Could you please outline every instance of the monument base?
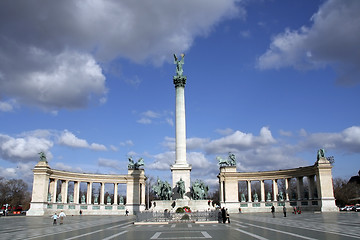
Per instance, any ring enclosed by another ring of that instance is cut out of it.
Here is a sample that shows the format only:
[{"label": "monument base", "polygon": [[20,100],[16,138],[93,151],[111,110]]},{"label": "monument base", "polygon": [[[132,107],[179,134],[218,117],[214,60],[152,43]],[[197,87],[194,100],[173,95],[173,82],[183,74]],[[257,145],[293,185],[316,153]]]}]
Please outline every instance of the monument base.
[{"label": "monument base", "polygon": [[26,212],[26,216],[43,216],[45,213],[45,209],[47,208],[47,204],[45,203],[39,203],[31,202],[30,205],[30,209]]},{"label": "monument base", "polygon": [[180,199],[181,196],[178,195],[177,190],[177,182],[181,179],[184,181],[185,185],[185,193],[183,197],[185,199],[191,200],[190,199],[191,195],[190,194],[190,173],[192,168],[191,165],[187,164],[175,164],[171,166],[172,177],[173,199]]},{"label": "monument base", "polygon": [[166,210],[171,212],[175,212],[177,208],[182,207],[188,206],[192,212],[197,211],[208,211],[215,210],[215,207],[212,206],[212,204],[209,204],[209,200],[199,200],[181,199],[178,199],[174,200],[156,200],[152,202],[152,207],[148,210],[158,212],[162,212]]}]

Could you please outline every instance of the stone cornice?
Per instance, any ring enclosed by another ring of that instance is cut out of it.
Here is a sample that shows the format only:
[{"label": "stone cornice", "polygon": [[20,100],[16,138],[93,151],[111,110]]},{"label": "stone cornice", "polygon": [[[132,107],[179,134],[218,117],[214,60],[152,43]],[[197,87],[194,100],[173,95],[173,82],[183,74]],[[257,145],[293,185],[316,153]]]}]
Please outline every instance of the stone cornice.
[{"label": "stone cornice", "polygon": [[276,179],[293,178],[307,176],[311,176],[316,175],[317,171],[317,167],[315,166],[306,166],[308,167],[303,167],[291,169],[282,170],[270,171],[248,172],[228,172],[222,171],[218,176],[222,181],[224,178],[229,179],[235,179],[238,181],[244,181],[248,180],[252,181],[261,180],[269,180]]}]

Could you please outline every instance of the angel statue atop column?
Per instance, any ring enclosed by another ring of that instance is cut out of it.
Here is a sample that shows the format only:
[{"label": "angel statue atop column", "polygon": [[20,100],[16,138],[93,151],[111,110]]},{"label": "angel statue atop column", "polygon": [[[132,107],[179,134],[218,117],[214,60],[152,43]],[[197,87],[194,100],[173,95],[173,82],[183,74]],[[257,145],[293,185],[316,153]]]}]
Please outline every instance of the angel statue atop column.
[{"label": "angel statue atop column", "polygon": [[180,56],[181,56],[181,60],[178,59],[175,53],[174,56],[174,64],[176,64],[176,72],[177,76],[181,77],[182,75],[183,77],[183,70],[182,66],[184,63],[184,58],[185,54],[182,53]]}]

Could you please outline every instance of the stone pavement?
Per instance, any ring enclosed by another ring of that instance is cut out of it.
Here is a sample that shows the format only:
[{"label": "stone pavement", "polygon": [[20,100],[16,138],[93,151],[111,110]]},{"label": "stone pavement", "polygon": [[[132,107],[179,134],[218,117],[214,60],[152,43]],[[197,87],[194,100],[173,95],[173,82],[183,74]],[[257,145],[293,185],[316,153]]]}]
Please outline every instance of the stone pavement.
[{"label": "stone pavement", "polygon": [[149,240],[154,239],[219,239],[223,240],[232,239],[258,239],[262,240],[279,239],[305,239],[309,240],[318,239],[327,239],[331,240],[340,239],[360,239],[360,213],[351,212],[327,213],[309,213],[305,212],[300,215],[296,215],[289,213],[285,219],[280,212],[273,219],[271,213],[243,214],[231,214],[231,224],[212,223],[208,224],[200,223],[184,223],[133,225],[134,217],[118,216],[67,216],[63,225],[52,225],[52,220],[50,216],[46,217],[27,217],[23,216],[3,217],[0,218],[0,240],[6,239],[13,240],[22,239],[51,240],[94,239],[98,240],[123,239]]}]

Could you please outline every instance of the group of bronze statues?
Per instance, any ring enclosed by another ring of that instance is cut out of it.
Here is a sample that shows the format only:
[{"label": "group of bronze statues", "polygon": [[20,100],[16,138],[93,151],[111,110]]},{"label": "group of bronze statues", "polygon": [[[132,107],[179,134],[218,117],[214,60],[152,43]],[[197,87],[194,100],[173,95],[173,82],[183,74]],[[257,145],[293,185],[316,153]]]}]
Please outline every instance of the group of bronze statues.
[{"label": "group of bronze statues", "polygon": [[[172,197],[173,193],[177,193],[179,198],[183,199],[186,192],[185,186],[185,182],[184,182],[181,177],[180,179],[176,184],[176,186],[173,190],[170,185],[167,181],[163,181],[159,179],[158,178],[156,183],[152,188],[152,189],[157,197],[161,200],[170,200]],[[200,180],[196,180],[193,184],[191,188],[191,195],[192,199],[197,200],[202,200],[207,198],[208,194],[209,187],[208,186],[204,184],[204,182]]]}]

